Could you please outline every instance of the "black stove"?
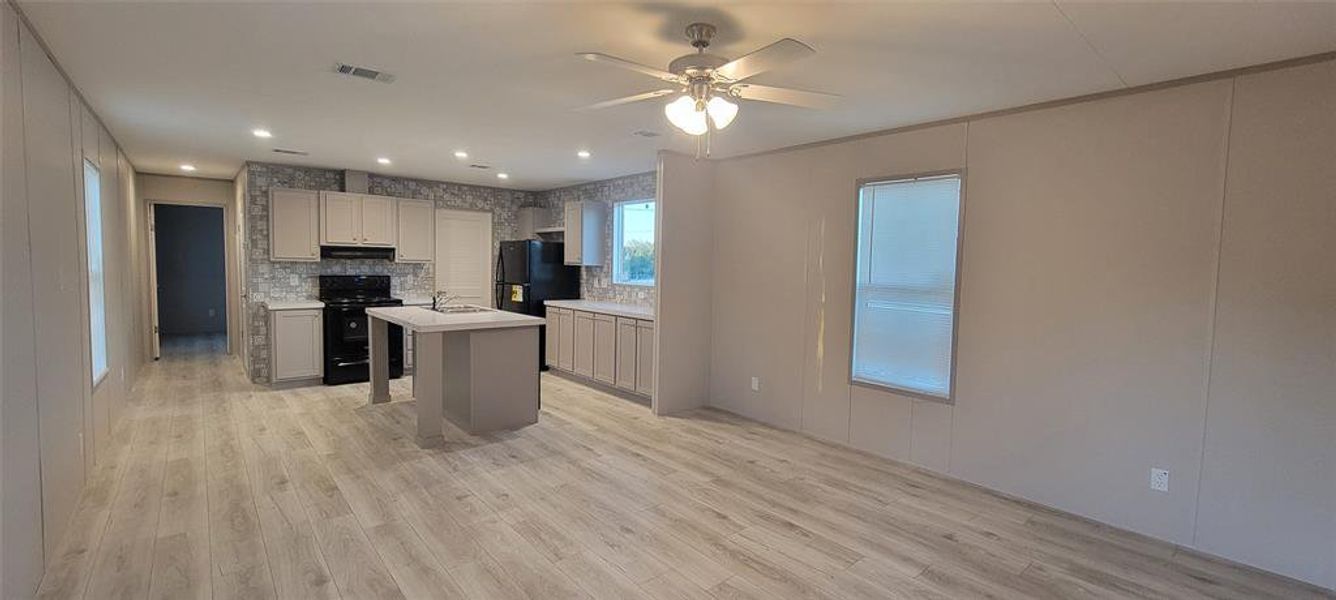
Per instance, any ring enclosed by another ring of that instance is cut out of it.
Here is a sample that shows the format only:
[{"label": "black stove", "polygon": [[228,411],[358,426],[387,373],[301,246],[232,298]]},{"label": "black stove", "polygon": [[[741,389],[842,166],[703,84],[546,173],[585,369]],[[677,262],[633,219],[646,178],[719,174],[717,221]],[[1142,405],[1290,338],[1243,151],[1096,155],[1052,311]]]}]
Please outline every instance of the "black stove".
[{"label": "black stove", "polygon": [[[402,306],[402,300],[392,297],[390,277],[383,275],[321,275],[319,282],[319,298],[325,305],[323,312],[324,338],[324,384],[329,385],[369,381],[368,318],[364,310],[371,307]],[[401,326],[389,324],[389,376],[394,379],[403,375],[403,331]]]}]

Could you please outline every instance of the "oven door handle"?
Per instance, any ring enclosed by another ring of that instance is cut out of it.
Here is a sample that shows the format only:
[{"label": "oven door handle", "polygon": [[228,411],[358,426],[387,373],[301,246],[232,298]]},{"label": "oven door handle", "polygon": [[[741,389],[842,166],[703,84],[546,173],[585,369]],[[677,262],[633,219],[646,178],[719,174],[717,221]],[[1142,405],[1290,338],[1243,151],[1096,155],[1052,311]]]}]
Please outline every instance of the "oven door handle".
[{"label": "oven door handle", "polygon": [[360,365],[365,364],[369,364],[369,359],[363,359],[361,360],[345,362],[340,362],[335,364],[336,367],[344,367]]}]

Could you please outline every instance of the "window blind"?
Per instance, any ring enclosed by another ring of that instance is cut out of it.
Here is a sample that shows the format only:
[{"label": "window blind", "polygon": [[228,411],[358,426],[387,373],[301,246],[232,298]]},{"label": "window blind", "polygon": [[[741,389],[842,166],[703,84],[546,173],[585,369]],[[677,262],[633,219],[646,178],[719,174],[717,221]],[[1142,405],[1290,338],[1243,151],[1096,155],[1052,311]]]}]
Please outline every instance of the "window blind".
[{"label": "window blind", "polygon": [[960,177],[950,176],[870,183],[860,188],[852,373],[854,380],[942,398],[951,396],[957,257],[960,205]]}]

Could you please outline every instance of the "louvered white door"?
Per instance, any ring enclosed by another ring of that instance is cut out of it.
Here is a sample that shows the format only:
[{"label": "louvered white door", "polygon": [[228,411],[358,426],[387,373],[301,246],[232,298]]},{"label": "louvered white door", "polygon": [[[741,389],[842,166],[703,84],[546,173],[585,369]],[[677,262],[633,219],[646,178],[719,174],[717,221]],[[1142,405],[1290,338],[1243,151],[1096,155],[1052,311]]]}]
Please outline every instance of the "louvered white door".
[{"label": "louvered white door", "polygon": [[442,209],[436,211],[435,289],[458,297],[458,303],[492,306],[490,259],[492,246],[491,233],[491,213]]}]

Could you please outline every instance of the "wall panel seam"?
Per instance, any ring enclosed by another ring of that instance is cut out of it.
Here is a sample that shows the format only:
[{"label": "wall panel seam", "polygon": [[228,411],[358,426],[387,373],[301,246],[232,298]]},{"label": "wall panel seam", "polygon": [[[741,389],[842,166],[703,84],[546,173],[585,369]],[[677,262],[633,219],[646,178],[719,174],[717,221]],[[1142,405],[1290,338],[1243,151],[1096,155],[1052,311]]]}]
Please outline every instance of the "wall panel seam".
[{"label": "wall panel seam", "polygon": [[1225,213],[1229,186],[1229,166],[1232,149],[1232,138],[1237,81],[1237,77],[1231,80],[1228,107],[1226,117],[1226,132],[1220,192],[1220,201],[1216,227],[1217,237],[1214,255],[1214,269],[1209,307],[1205,360],[1205,373],[1202,404],[1203,403],[1199,460],[1195,494],[1193,501],[1193,517],[1191,541],[1192,547],[1198,548],[1199,523],[1206,456],[1208,430],[1216,330],[1218,323],[1218,310],[1223,248],[1226,217]]}]

